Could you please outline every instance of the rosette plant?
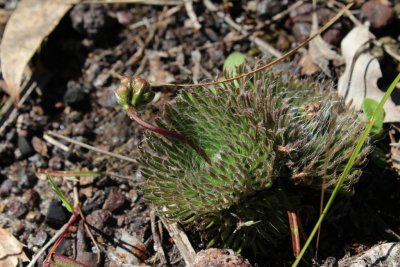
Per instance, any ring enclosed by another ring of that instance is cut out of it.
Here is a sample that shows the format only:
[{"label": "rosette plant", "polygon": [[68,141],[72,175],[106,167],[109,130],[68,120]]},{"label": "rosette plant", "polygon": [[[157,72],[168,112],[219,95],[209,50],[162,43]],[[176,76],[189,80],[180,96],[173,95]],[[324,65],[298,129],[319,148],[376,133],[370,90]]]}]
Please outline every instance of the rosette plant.
[{"label": "rosette plant", "polygon": [[[348,160],[365,123],[354,111],[347,109],[328,85],[301,80],[268,72],[263,72],[238,80],[209,87],[196,87],[183,91],[166,107],[161,119],[157,121],[158,129],[167,129],[185,138],[172,138],[147,131],[140,158],[141,171],[146,180],[144,191],[146,198],[158,207],[160,213],[168,219],[198,230],[210,246],[216,245],[238,250],[249,245],[257,250],[266,246],[276,245],[290,234],[287,211],[294,210],[301,205],[302,190],[320,192],[323,183],[327,191],[332,190]],[[356,182],[361,172],[355,167],[345,182],[342,190],[346,191]],[[370,148],[365,146],[355,162],[358,167],[362,164]],[[244,72],[244,67],[239,67],[239,74]]]}]

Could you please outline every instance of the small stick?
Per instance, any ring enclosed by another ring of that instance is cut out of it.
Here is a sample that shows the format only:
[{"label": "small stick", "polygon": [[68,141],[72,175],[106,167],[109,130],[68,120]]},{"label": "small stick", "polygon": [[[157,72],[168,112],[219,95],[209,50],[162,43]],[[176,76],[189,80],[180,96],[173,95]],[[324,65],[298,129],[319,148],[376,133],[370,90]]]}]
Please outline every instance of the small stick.
[{"label": "small stick", "polygon": [[128,157],[124,156],[111,152],[101,149],[97,148],[81,142],[75,140],[62,135],[56,133],[51,131],[48,131],[47,134],[50,135],[54,136],[68,142],[85,148],[96,152],[100,153],[117,158],[123,160],[135,163],[137,163],[136,160],[132,159]]},{"label": "small stick", "polygon": [[197,16],[194,11],[193,8],[193,4],[192,0],[183,0],[185,5],[185,8],[187,12],[187,14],[191,21],[195,30],[197,30],[201,29],[201,25],[198,21]]},{"label": "small stick", "polygon": [[52,238],[36,253],[27,266],[28,267],[33,267],[39,258],[47,249],[52,244],[57,240],[62,233],[67,230],[69,226],[72,219],[73,219],[71,215],[71,217],[70,220],[60,228]]},{"label": "small stick", "polygon": [[160,265],[163,266],[167,262],[164,250],[162,246],[162,242],[161,242],[159,233],[158,233],[155,220],[156,220],[155,211],[154,209],[151,209],[150,213],[151,227],[152,232],[154,241],[157,246],[157,253],[158,251],[161,256],[160,257]]}]

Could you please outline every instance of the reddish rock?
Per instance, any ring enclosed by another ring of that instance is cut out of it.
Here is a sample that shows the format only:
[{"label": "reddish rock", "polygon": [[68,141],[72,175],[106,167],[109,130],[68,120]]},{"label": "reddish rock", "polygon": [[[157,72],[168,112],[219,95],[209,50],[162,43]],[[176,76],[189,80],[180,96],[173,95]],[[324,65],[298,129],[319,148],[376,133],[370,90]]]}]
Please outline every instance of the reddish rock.
[{"label": "reddish rock", "polygon": [[394,10],[393,9],[390,5],[386,5],[381,2],[383,1],[373,0],[372,0],[367,2],[362,6],[361,11],[361,18],[370,22],[371,24],[371,28],[376,29],[382,28],[388,25],[394,20],[395,14]]},{"label": "reddish rock", "polygon": [[118,188],[112,188],[102,208],[110,211],[114,211],[120,208],[124,205],[125,201],[126,200],[124,195],[120,192]]},{"label": "reddish rock", "polygon": [[213,267],[247,267],[251,266],[248,260],[239,255],[235,255],[234,251],[229,249],[222,249],[210,248],[212,249],[203,250],[197,253],[193,265],[195,267],[202,267],[206,266]]}]

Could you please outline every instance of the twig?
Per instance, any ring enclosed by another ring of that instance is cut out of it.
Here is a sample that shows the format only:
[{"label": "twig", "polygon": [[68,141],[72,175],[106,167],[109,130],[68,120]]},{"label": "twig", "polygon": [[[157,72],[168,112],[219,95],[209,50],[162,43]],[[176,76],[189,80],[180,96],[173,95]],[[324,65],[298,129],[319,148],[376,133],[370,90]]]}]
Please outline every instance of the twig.
[{"label": "twig", "polygon": [[281,19],[288,14],[293,10],[303,5],[304,1],[297,1],[291,5],[286,9],[279,13],[275,15],[271,18],[271,21],[277,21]]},{"label": "twig", "polygon": [[54,136],[68,142],[93,151],[100,153],[117,158],[123,160],[135,163],[137,163],[136,160],[132,159],[128,157],[124,156],[111,152],[101,149],[97,148],[92,146],[75,140],[56,133],[51,131],[48,131],[47,134],[50,135]]},{"label": "twig", "polygon": [[85,216],[84,215],[81,209],[79,208],[78,210],[82,220],[85,223],[83,224],[86,231],[93,243],[96,249],[97,255],[97,263],[100,263],[100,249],[91,231],[86,222]]},{"label": "twig", "polygon": [[71,216],[70,220],[60,228],[52,238],[36,253],[27,266],[28,267],[33,267],[41,255],[46,251],[48,247],[53,244],[64,231],[68,228],[70,223],[73,218],[73,216]]},{"label": "twig", "polygon": [[186,11],[188,15],[195,30],[197,30],[201,29],[201,25],[198,21],[197,16],[194,11],[193,8],[193,4],[192,0],[183,0],[184,2]]},{"label": "twig", "polygon": [[[14,105],[11,105],[8,112],[10,112],[10,113],[6,120],[3,122],[0,120],[1,127],[0,125],[0,136],[1,136],[6,128],[7,127],[12,123],[14,122],[18,115],[18,111],[15,107]],[[24,94],[21,98],[17,105],[18,107],[23,105],[27,99],[33,91],[37,86],[36,82],[33,82],[28,88]],[[26,88],[27,84],[28,86],[29,81],[28,80],[20,87],[22,88]]]},{"label": "twig", "polygon": [[42,138],[50,144],[54,146],[59,148],[64,151],[67,152],[69,151],[69,148],[60,142],[56,140],[47,134],[44,134]]},{"label": "twig", "polygon": [[168,223],[164,218],[160,216],[160,219],[169,233],[169,234],[173,239],[175,243],[175,244],[182,256],[182,257],[186,264],[186,266],[193,266],[194,259],[196,255],[196,253],[191,244],[186,234],[185,233],[177,223]]},{"label": "twig", "polygon": [[167,262],[164,250],[162,246],[162,242],[161,242],[159,233],[158,233],[155,221],[156,220],[155,215],[155,210],[152,208],[150,212],[151,229],[152,231],[153,239],[157,247],[157,252],[161,255],[160,258],[160,265],[162,266]]},{"label": "twig", "polygon": [[[141,20],[129,26],[129,29],[132,30],[148,25],[150,23],[154,23],[158,21],[160,19],[150,18],[146,18],[146,17]],[[181,6],[176,6],[166,11],[165,16],[168,17],[173,15],[181,10]]]}]

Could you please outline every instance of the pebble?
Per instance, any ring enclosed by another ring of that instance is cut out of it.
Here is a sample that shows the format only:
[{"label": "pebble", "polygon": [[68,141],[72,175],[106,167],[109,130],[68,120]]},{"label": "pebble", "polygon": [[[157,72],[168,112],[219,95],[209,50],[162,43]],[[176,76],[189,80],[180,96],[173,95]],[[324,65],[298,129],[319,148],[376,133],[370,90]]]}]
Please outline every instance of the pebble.
[{"label": "pebble", "polygon": [[23,197],[29,208],[32,209],[38,205],[40,198],[38,193],[33,189],[29,189],[24,192]]},{"label": "pebble", "polygon": [[65,256],[69,256],[73,255],[74,251],[75,244],[75,240],[73,239],[71,239],[63,238],[60,244],[55,251],[58,254]]},{"label": "pebble", "polygon": [[34,211],[29,211],[25,217],[26,220],[31,222],[33,223],[37,223],[41,221],[42,219],[42,214],[37,210],[32,210]]},{"label": "pebble", "polygon": [[26,205],[21,202],[17,200],[13,200],[8,206],[8,210],[10,214],[11,215],[17,218],[22,218],[28,211],[28,209]]},{"label": "pebble", "polygon": [[16,183],[13,181],[9,179],[7,179],[1,184],[0,189],[0,196],[5,197],[3,196],[7,196],[11,193],[11,189],[15,186]]},{"label": "pebble", "polygon": [[115,188],[112,188],[102,208],[111,211],[115,211],[122,207],[124,205],[125,201],[126,200],[124,195],[122,194],[118,188],[114,187]]},{"label": "pebble", "polygon": [[242,267],[247,267],[251,266],[248,260],[239,255],[236,255],[234,251],[230,249],[224,249],[210,248],[212,249],[202,250],[196,254],[193,265],[193,267],[212,266],[218,266],[235,267],[233,266]]},{"label": "pebble", "polygon": [[62,170],[64,166],[64,159],[57,155],[55,156],[54,156],[50,159],[48,164],[50,169],[53,170]]},{"label": "pebble", "polygon": [[104,89],[103,89],[97,94],[98,98],[98,103],[103,107],[115,107],[116,105],[116,100],[115,95],[113,90],[106,88]]},{"label": "pebble", "polygon": [[393,9],[390,5],[385,5],[382,1],[374,0],[370,0],[365,3],[361,8],[361,12],[360,16],[363,21],[368,20],[371,24],[371,28],[375,29],[379,29],[387,26],[392,22],[393,22],[395,17],[395,13]]},{"label": "pebble", "polygon": [[95,192],[93,196],[85,201],[82,207],[82,211],[85,213],[89,213],[100,208],[103,204],[105,200],[105,194],[104,190],[99,190]]},{"label": "pebble", "polygon": [[86,121],[81,121],[81,122],[74,124],[74,126],[72,128],[72,136],[88,136],[88,135],[91,131],[85,122]]},{"label": "pebble", "polygon": [[34,173],[30,172],[28,173],[24,170],[21,174],[19,178],[19,186],[22,188],[31,188],[37,183],[38,179]]},{"label": "pebble", "polygon": [[18,148],[20,153],[19,158],[25,158],[30,156],[34,154],[36,152],[31,144],[31,142],[27,136],[22,135],[18,135]]},{"label": "pebble", "polygon": [[89,106],[89,96],[77,82],[73,81],[69,81],[67,85],[67,90],[64,95],[63,98],[64,103],[74,109],[81,110],[87,110]]},{"label": "pebble", "polygon": [[0,146],[0,167],[4,167],[9,165],[13,163],[14,159],[14,148],[12,144],[8,143],[1,143]]},{"label": "pebble", "polygon": [[48,238],[48,235],[46,231],[42,230],[41,230],[31,239],[31,243],[35,246],[42,247],[44,245]]},{"label": "pebble", "polygon": [[110,218],[112,218],[112,216],[110,212],[105,210],[100,209],[94,211],[86,217],[86,219],[87,223],[96,228],[100,230],[104,230],[105,227]]},{"label": "pebble", "polygon": [[58,228],[65,224],[68,220],[70,216],[70,214],[68,211],[62,204],[58,199],[53,199],[50,203],[50,204],[47,211],[45,219],[45,222],[51,226]]},{"label": "pebble", "polygon": [[282,11],[288,4],[287,0],[280,1],[272,0],[261,0],[263,1],[258,1],[257,8],[257,15],[265,17],[270,18]]}]

